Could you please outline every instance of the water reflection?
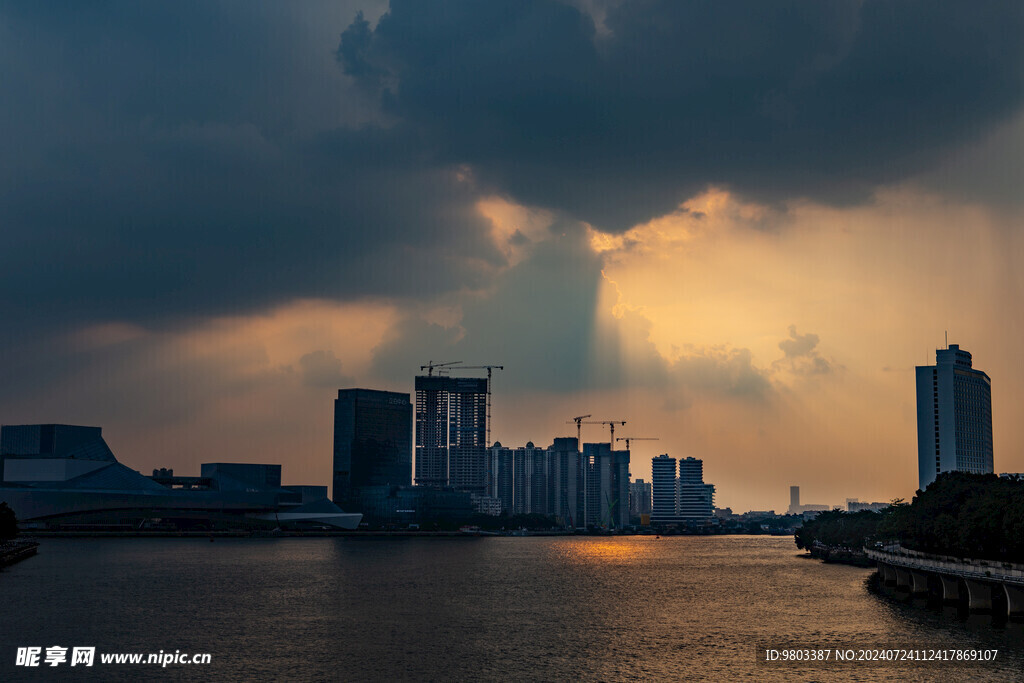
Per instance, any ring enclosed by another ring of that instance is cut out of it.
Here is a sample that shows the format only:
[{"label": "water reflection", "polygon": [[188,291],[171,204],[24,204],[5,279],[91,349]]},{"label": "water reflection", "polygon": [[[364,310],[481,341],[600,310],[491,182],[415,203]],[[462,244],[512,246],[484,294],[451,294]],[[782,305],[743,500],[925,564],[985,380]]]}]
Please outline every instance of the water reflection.
[{"label": "water reflection", "polygon": [[658,539],[646,536],[634,536],[630,537],[570,537],[562,543],[550,546],[554,555],[568,562],[602,564],[636,563],[641,565],[652,555],[653,545]]}]

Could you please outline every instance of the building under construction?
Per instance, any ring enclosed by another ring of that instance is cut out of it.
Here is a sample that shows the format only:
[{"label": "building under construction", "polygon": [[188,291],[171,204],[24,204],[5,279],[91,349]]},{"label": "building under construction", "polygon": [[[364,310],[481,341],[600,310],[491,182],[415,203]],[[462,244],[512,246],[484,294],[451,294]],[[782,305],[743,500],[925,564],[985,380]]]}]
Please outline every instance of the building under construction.
[{"label": "building under construction", "polygon": [[415,407],[415,475],[417,486],[450,487],[482,495],[487,487],[487,408],[488,380],[484,378],[462,378],[429,375],[415,377],[416,402]]}]

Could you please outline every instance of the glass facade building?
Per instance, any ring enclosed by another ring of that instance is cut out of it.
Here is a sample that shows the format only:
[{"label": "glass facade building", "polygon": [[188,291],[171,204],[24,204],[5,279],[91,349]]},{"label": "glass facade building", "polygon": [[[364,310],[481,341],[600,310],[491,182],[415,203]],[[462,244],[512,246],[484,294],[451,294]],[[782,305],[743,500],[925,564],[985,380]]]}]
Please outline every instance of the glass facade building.
[{"label": "glass facade building", "polygon": [[412,471],[412,406],[409,394],[365,389],[346,389],[339,391],[335,404],[334,439],[333,500],[342,507],[359,505],[361,488],[379,486],[410,486]]},{"label": "glass facade building", "polygon": [[991,381],[987,374],[972,367],[972,355],[957,345],[951,345],[946,349],[936,350],[936,365],[916,367],[919,487],[923,491],[941,472],[956,471],[979,473],[994,473],[993,454],[991,395]]}]

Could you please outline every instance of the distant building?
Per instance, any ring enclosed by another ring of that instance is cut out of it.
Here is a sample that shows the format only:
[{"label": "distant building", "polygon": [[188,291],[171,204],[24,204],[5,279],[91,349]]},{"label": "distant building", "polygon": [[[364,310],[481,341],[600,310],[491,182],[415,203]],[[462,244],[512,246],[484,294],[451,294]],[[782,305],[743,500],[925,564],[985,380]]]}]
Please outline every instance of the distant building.
[{"label": "distant building", "polygon": [[714,486],[703,482],[703,463],[701,459],[689,457],[679,460],[679,475],[677,493],[677,517],[683,520],[692,521],[708,520],[713,517]]},{"label": "distant building", "polygon": [[581,457],[578,439],[574,437],[557,437],[548,450],[548,474],[547,510],[566,527],[576,528],[581,517],[577,509],[578,491],[580,480]]},{"label": "distant building", "polygon": [[549,514],[547,507],[548,453],[546,449],[536,447],[532,441],[524,447],[515,449],[513,453],[513,483],[514,491],[511,511],[515,514]]},{"label": "distant building", "polygon": [[652,512],[651,519],[653,523],[666,522],[672,521],[675,517],[676,509],[676,459],[671,457],[666,454],[662,454],[652,459]]},{"label": "distant building", "polygon": [[919,486],[922,491],[932,483],[940,472],[953,471],[980,473],[993,473],[993,450],[991,396],[991,381],[986,373],[972,368],[972,355],[955,344],[936,351],[936,366],[917,366],[916,371]]},{"label": "distant building", "polygon": [[488,483],[487,492],[490,497],[499,500],[501,508],[498,512],[507,511],[511,512],[514,507],[514,449],[502,446],[501,442],[495,442],[488,453],[487,479]]},{"label": "distant building", "polygon": [[407,486],[411,484],[412,466],[412,407],[409,394],[358,388],[340,390],[334,404],[333,499],[339,505],[351,507],[361,505],[360,497],[362,488],[374,486]]},{"label": "distant building", "polygon": [[501,501],[501,512],[511,514],[542,514],[556,517],[565,526],[575,528],[594,526],[621,528],[629,523],[629,451],[612,451],[609,443],[584,444],[582,453],[575,438],[556,438],[551,446],[545,449],[528,442],[525,447],[509,448],[496,443],[488,450],[487,469],[487,495]]},{"label": "distant building", "polygon": [[621,528],[629,524],[629,451],[612,450],[612,443],[584,443],[577,489],[578,510],[576,524],[577,528],[596,526],[611,528]]},{"label": "distant building", "polygon": [[491,516],[500,516],[502,509],[502,501],[498,498],[487,496],[481,496],[471,495],[471,499],[476,512]]},{"label": "distant building", "polygon": [[417,376],[415,380],[416,399],[415,412],[416,483],[421,486],[450,487],[482,495],[487,488],[487,380],[483,378],[458,378],[447,376]]},{"label": "distant building", "polygon": [[643,515],[650,515],[652,511],[651,505],[652,497],[652,488],[650,482],[646,482],[642,479],[638,479],[630,483],[630,513],[631,519]]},{"label": "distant building", "polygon": [[857,500],[848,500],[847,505],[847,511],[853,513],[864,511],[869,511],[880,512],[890,507],[891,503],[875,502],[861,502]]},{"label": "distant building", "polygon": [[800,486],[790,486],[790,505],[786,513],[800,515],[806,512],[818,512],[831,510],[832,506],[820,504],[800,504]]},{"label": "distant building", "polygon": [[496,442],[488,452],[488,461],[486,475],[488,495],[500,501],[500,508],[495,514],[506,512],[510,514],[549,514],[549,503],[548,482],[551,475],[549,464],[549,451],[535,446],[531,441],[525,447],[507,448]]},{"label": "distant building", "polygon": [[678,478],[676,474],[676,460],[664,454],[652,459],[652,523],[697,523],[711,521],[714,517],[714,486],[703,482],[703,460],[691,457],[678,460]]}]

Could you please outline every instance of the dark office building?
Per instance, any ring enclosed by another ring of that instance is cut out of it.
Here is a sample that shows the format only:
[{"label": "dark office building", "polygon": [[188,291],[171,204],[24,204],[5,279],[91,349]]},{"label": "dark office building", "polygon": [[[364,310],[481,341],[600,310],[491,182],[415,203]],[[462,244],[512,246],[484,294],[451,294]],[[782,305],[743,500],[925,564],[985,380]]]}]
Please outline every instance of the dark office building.
[{"label": "dark office building", "polygon": [[415,378],[416,401],[416,483],[421,486],[446,487],[483,494],[487,486],[487,414],[486,410],[487,382],[486,378],[459,378],[444,376],[419,376]]},{"label": "dark office building", "polygon": [[365,389],[341,389],[335,403],[333,500],[342,507],[359,505],[360,491],[363,487],[390,486],[407,486],[411,484],[412,464],[412,407],[409,394]]},{"label": "dark office building", "polygon": [[436,523],[459,523],[468,521],[475,512],[470,493],[448,489],[414,486],[393,487],[377,486],[363,488],[361,493],[362,511],[366,523],[375,526],[389,526],[393,525],[401,527],[414,523],[423,525],[427,528]]}]

